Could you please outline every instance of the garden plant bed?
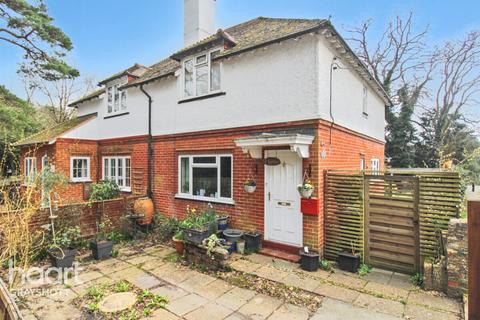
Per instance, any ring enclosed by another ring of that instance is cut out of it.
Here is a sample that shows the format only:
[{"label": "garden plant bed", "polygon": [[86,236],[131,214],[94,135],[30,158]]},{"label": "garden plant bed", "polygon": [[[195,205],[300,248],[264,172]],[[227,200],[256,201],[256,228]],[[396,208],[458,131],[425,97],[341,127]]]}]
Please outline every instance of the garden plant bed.
[{"label": "garden plant bed", "polygon": [[[149,316],[154,311],[160,308],[164,308],[168,302],[167,298],[162,296],[153,294],[148,290],[143,290],[136,287],[124,280],[111,284],[95,284],[89,287],[85,295],[74,300],[73,304],[81,310],[85,318],[90,319],[136,319]],[[120,294],[129,294],[133,294],[134,299],[132,302],[132,306],[124,310],[111,312],[104,312],[102,306],[104,299],[112,295]]]}]

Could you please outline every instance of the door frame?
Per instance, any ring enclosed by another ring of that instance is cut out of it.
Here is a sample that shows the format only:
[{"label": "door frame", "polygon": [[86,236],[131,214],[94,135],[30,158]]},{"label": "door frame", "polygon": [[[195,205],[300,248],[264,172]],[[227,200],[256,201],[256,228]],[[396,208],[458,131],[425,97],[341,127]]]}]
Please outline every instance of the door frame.
[{"label": "door frame", "polygon": [[[301,198],[298,194],[298,216],[300,220],[300,228],[299,235],[300,243],[295,243],[283,242],[276,239],[271,239],[267,230],[267,211],[270,207],[268,201],[268,193],[267,184],[268,178],[267,173],[268,175],[267,165],[264,165],[264,228],[264,240],[288,246],[294,246],[303,247],[303,216],[301,212]],[[294,185],[295,189],[297,185],[302,182],[303,159],[299,157],[297,153],[287,149],[281,149],[275,150],[270,149],[262,151],[266,158],[271,152],[275,152],[277,155],[283,153],[288,153],[296,156],[296,165],[299,169],[299,173],[298,179],[300,180]]]}]

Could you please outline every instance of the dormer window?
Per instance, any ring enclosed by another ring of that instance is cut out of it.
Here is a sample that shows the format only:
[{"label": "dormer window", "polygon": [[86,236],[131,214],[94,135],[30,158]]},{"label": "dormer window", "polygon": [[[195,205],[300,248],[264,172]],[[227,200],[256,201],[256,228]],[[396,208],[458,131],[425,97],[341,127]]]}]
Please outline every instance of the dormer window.
[{"label": "dormer window", "polygon": [[120,90],[118,89],[121,84],[113,84],[115,85],[108,86],[107,89],[107,111],[110,115],[110,113],[115,113],[124,111],[127,107],[126,102],[126,91]]},{"label": "dormer window", "polygon": [[212,61],[213,58],[221,52],[217,49],[209,52],[200,54],[194,57],[187,58],[183,64],[183,71],[184,87],[183,94],[185,98],[201,96],[217,92],[221,89],[220,60]]}]

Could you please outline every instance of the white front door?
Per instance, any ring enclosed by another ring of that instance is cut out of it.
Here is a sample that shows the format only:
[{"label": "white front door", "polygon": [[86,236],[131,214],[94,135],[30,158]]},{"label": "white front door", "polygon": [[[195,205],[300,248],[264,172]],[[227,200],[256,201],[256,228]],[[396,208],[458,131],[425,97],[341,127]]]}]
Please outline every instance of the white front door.
[{"label": "white front door", "polygon": [[302,215],[300,211],[300,196],[296,188],[302,181],[302,159],[295,153],[288,150],[280,150],[278,151],[267,151],[267,156],[277,157],[281,160],[281,164],[274,166],[265,166],[265,240],[277,242],[301,247],[303,238],[302,225]]}]

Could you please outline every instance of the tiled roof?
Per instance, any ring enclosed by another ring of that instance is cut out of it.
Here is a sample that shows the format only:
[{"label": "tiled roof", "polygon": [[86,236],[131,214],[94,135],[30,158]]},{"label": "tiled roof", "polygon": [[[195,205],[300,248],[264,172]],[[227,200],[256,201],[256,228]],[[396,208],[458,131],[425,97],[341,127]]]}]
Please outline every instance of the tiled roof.
[{"label": "tiled roof", "polygon": [[102,88],[97,90],[96,90],[86,95],[79,99],[68,104],[69,107],[73,107],[79,104],[95,98],[99,96],[106,91],[104,90],[106,89]]},{"label": "tiled roof", "polygon": [[141,76],[144,72],[148,68],[139,64],[135,63],[135,64],[128,68],[116,73],[105,79],[99,82],[99,85],[101,85],[120,77],[124,75],[131,75],[135,77]]},{"label": "tiled roof", "polygon": [[[281,19],[260,17],[234,26],[224,30],[220,30],[215,34],[202,40],[175,53],[174,57],[193,48],[204,45],[221,37],[226,38],[230,37],[229,41],[234,43],[235,45],[229,49],[222,52],[219,57],[226,56],[265,44],[274,41],[319,27],[327,20],[315,19]],[[170,57],[165,59],[150,67],[148,71],[140,77],[124,86],[124,88],[134,86],[154,80],[173,73],[179,68],[180,64]]]},{"label": "tiled roof", "polygon": [[66,132],[97,116],[95,112],[94,114],[87,115],[75,118],[49,128],[45,129],[26,138],[19,141],[14,144],[16,146],[20,146],[36,144],[48,143],[54,140]]}]

